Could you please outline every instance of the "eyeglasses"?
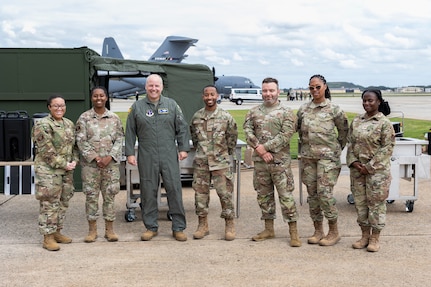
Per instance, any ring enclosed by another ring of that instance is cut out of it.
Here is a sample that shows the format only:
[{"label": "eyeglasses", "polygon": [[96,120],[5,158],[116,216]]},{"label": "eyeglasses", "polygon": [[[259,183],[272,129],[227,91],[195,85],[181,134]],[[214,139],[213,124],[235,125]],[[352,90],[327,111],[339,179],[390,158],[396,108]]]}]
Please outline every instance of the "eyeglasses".
[{"label": "eyeglasses", "polygon": [[309,86],[309,90],[311,91],[315,90],[319,90],[323,87],[321,86],[319,86],[313,87]]},{"label": "eyeglasses", "polygon": [[65,105],[49,105],[54,109],[61,109],[59,108],[63,109],[67,106]]}]

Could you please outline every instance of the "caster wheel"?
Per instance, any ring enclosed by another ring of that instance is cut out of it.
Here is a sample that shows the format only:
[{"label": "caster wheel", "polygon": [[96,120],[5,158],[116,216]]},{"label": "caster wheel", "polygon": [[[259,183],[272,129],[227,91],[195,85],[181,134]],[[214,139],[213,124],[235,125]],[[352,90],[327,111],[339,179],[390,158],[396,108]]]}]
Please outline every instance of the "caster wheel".
[{"label": "caster wheel", "polygon": [[408,212],[412,212],[414,208],[414,201],[406,201],[406,211]]},{"label": "caster wheel", "polygon": [[169,212],[168,210],[167,215],[167,219],[170,221],[172,221],[172,216]]},{"label": "caster wheel", "polygon": [[394,200],[388,200],[386,201],[389,205],[390,204],[394,203]]},{"label": "caster wheel", "polygon": [[349,194],[347,197],[347,202],[350,204],[354,204],[355,202],[353,195],[354,194]]},{"label": "caster wheel", "polygon": [[133,222],[136,218],[136,214],[135,216],[134,212],[130,211],[127,211],[125,214],[125,220],[128,222]]}]

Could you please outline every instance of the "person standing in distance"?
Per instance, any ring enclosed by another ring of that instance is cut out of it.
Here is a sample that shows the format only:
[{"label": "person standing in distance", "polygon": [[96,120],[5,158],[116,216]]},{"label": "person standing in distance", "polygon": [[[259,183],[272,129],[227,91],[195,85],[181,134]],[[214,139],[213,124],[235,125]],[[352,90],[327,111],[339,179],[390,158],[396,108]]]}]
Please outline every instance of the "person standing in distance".
[{"label": "person standing in distance", "polygon": [[[308,196],[309,212],[315,228],[315,232],[308,240],[308,244],[318,244],[322,246],[331,246],[337,243],[341,239],[338,232],[337,222],[338,216],[338,210],[336,206],[336,200],[333,195],[333,188],[336,183],[341,170],[341,164],[340,157],[342,150],[346,144],[348,128],[348,121],[346,116],[339,106],[330,101],[331,95],[325,79],[322,75],[313,75],[309,81],[309,89],[313,100],[300,106],[297,113],[298,119],[298,130],[301,146],[300,152],[302,167],[302,181],[307,187]],[[324,237],[323,226],[323,215],[328,219],[329,230],[328,234]]]},{"label": "person standing in distance", "polygon": [[357,211],[357,221],[362,231],[362,238],[351,245],[355,249],[360,249],[367,248],[367,251],[376,252],[380,249],[379,238],[380,232],[385,227],[386,207],[386,200],[389,194],[389,190],[391,182],[391,158],[395,144],[395,132],[392,124],[386,116],[390,113],[389,106],[386,106],[382,97],[381,90],[367,90],[362,93],[362,103],[365,113],[354,118],[350,126],[348,138],[346,162],[350,169],[351,189],[355,202],[355,207]]},{"label": "person standing in distance", "polygon": [[76,136],[77,144],[80,150],[82,171],[81,174],[83,185],[83,191],[86,196],[86,215],[89,226],[89,231],[84,241],[88,243],[96,241],[97,235],[97,226],[96,222],[99,216],[99,210],[98,201],[101,192],[103,200],[102,210],[105,221],[105,238],[110,242],[118,241],[118,237],[113,230],[113,223],[116,218],[114,203],[115,195],[119,193],[120,189],[120,171],[119,169],[123,143],[124,135],[123,127],[120,119],[117,115],[106,108],[106,102],[108,101],[107,90],[103,87],[94,87],[91,92],[91,99],[93,108],[80,115],[76,124]]},{"label": "person standing in distance", "polygon": [[[173,237],[179,241],[187,241],[187,236],[183,231],[186,227],[186,220],[182,197],[182,190],[179,160],[186,159],[190,150],[190,137],[188,125],[181,110],[175,100],[162,96],[163,86],[162,78],[156,74],[151,74],[146,81],[146,97],[135,102],[130,109],[127,119],[126,130],[125,153],[128,163],[138,167],[140,180],[140,195],[142,207],[142,215],[144,224],[147,230],[141,235],[141,240],[148,241],[158,234],[158,204],[157,197],[159,190],[159,180],[161,174],[166,191],[169,208],[169,213],[172,217],[172,225]],[[138,139],[138,160],[135,156],[135,144]]]},{"label": "person standing in distance", "polygon": [[280,91],[277,79],[271,78],[265,78],[262,83],[262,92],[263,104],[250,109],[246,116],[245,121],[243,126],[248,145],[254,149],[253,157],[254,165],[253,185],[257,193],[257,199],[262,214],[261,219],[265,221],[265,230],[252,237],[252,240],[259,241],[275,237],[274,226],[274,220],[276,217],[276,206],[274,194],[274,186],[276,187],[282,212],[283,220],[289,224],[290,244],[293,248],[302,246],[298,233],[297,228],[298,213],[293,195],[294,187],[294,179],[291,168],[290,141],[292,136],[296,131],[297,120],[295,115],[291,109],[282,105],[279,100]]},{"label": "person standing in distance", "polygon": [[193,143],[196,148],[196,152],[193,163],[194,174],[192,187],[195,191],[195,201],[196,215],[198,215],[199,223],[196,232],[192,235],[196,239],[200,239],[209,234],[209,230],[207,218],[210,198],[210,185],[212,180],[221,203],[222,211],[220,217],[225,219],[225,240],[231,241],[235,239],[235,234],[234,221],[235,213],[233,199],[233,175],[230,169],[231,158],[234,154],[238,135],[237,125],[230,113],[218,107],[217,103],[218,95],[215,85],[208,85],[203,90],[202,98],[205,104],[205,107],[197,111],[192,118],[190,128]]},{"label": "person standing in distance", "polygon": [[47,102],[47,106],[50,112],[48,116],[41,119],[34,124],[32,137],[36,148],[36,153],[34,162],[35,174],[36,199],[40,201],[39,218],[38,217],[40,234],[44,235],[43,248],[52,251],[57,251],[61,247],[56,243],[71,243],[72,239],[62,234],[61,231],[64,226],[65,215],[69,205],[69,200],[73,197],[74,193],[73,173],[79,158],[79,153],[75,143],[75,126],[73,122],[64,117],[66,110],[66,104],[64,98],[59,95],[55,95],[48,98]]}]

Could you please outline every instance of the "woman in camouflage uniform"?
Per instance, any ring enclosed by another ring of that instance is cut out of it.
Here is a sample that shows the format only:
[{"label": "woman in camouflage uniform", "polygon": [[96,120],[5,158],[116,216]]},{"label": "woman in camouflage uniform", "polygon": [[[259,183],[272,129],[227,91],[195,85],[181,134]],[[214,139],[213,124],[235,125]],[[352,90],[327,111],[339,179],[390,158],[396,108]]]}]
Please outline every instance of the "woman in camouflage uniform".
[{"label": "woman in camouflage uniform", "polygon": [[116,219],[115,206],[115,196],[120,192],[120,171],[119,169],[123,143],[124,133],[120,117],[105,107],[108,100],[108,93],[104,87],[99,86],[93,88],[91,92],[91,99],[93,107],[89,110],[80,115],[76,124],[76,141],[81,154],[81,158],[83,191],[86,196],[86,215],[89,226],[89,231],[84,241],[88,243],[94,242],[97,237],[97,226],[96,222],[99,217],[99,195],[102,194],[103,203],[102,206],[102,214],[105,221],[105,238],[110,242],[118,241],[118,237],[113,230],[113,223]]},{"label": "woman in camouflage uniform", "polygon": [[75,144],[75,127],[72,121],[64,117],[66,110],[65,100],[60,95],[50,96],[47,102],[47,106],[50,112],[50,115],[38,121],[33,128],[33,138],[36,148],[36,154],[34,162],[35,170],[36,199],[40,200],[39,223],[39,231],[44,237],[43,248],[51,251],[55,251],[61,249],[57,243],[71,243],[72,239],[60,233],[63,226],[66,211],[69,205],[69,201],[74,194],[73,175],[78,159],[78,151]]},{"label": "woman in camouflage uniform", "polygon": [[346,162],[350,168],[351,190],[355,200],[355,206],[358,214],[357,221],[362,231],[362,237],[351,246],[355,249],[361,249],[367,247],[367,251],[374,252],[379,251],[379,237],[380,231],[385,227],[386,203],[385,201],[388,196],[391,181],[390,166],[390,160],[395,144],[395,132],[391,123],[386,117],[390,112],[387,105],[385,105],[380,90],[365,90],[362,95],[362,104],[366,113],[356,116],[350,126],[348,140],[347,158]]},{"label": "woman in camouflage uniform", "polygon": [[[336,244],[340,239],[337,226],[338,212],[336,205],[336,201],[333,195],[333,188],[337,181],[341,168],[341,163],[340,158],[341,152],[345,145],[348,129],[348,122],[345,113],[341,110],[339,106],[330,101],[330,92],[324,77],[320,75],[313,75],[309,81],[309,89],[313,99],[308,103],[302,105],[298,111],[298,129],[301,145],[301,149],[300,153],[302,166],[302,181],[307,187],[310,216],[314,223],[315,231],[312,237],[308,238],[308,244],[318,244],[324,246],[330,246]],[[328,219],[329,229],[328,235],[324,236],[323,227],[323,215]]]}]

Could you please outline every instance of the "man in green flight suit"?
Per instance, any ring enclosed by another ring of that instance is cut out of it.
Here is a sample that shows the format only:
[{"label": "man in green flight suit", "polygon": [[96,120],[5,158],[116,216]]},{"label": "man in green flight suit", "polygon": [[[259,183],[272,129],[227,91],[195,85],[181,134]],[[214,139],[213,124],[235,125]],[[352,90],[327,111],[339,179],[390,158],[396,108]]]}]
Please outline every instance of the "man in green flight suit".
[{"label": "man in green flight suit", "polygon": [[[166,191],[169,208],[169,213],[172,217],[172,225],[173,237],[179,241],[186,241],[187,237],[183,231],[186,227],[185,213],[182,198],[182,191],[179,162],[187,157],[190,147],[190,136],[187,123],[179,106],[173,99],[162,96],[163,86],[162,78],[155,73],[147,77],[146,86],[146,97],[134,103],[129,111],[126,127],[125,152],[129,164],[138,166],[140,181],[140,191],[143,222],[147,230],[141,236],[142,241],[148,241],[158,234],[158,204],[157,199],[160,174]],[[135,144],[138,139],[138,158],[135,157]]]}]

